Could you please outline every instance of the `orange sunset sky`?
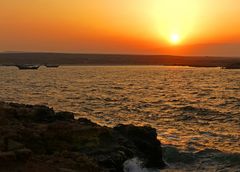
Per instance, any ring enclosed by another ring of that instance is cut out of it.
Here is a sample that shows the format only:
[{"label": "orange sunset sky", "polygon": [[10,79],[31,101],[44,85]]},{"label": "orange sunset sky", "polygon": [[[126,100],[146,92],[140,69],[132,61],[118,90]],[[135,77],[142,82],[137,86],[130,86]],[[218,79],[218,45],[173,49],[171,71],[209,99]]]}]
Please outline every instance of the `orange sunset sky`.
[{"label": "orange sunset sky", "polygon": [[240,0],[0,0],[0,51],[20,51],[69,52],[92,53],[113,53],[156,54],[201,55],[240,56]]}]

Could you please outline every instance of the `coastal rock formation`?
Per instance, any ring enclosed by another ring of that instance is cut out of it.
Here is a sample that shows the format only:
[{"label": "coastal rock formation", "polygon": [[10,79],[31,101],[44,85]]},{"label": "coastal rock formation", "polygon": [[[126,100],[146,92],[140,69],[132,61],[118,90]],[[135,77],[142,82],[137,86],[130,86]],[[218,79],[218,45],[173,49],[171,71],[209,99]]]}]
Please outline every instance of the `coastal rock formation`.
[{"label": "coastal rock formation", "polygon": [[162,157],[161,143],[157,139],[156,130],[150,127],[138,127],[131,125],[120,125],[113,128],[105,127],[94,123],[87,119],[82,118],[78,119],[74,119],[74,114],[69,112],[54,112],[54,110],[45,106],[35,106],[0,102],[0,171],[22,171],[26,172],[34,171],[38,172],[43,171],[49,172],[60,171],[76,171],[93,172],[106,171],[119,172],[123,171],[123,165],[126,160],[136,157],[140,158],[146,167],[157,168],[161,168],[165,166]]}]

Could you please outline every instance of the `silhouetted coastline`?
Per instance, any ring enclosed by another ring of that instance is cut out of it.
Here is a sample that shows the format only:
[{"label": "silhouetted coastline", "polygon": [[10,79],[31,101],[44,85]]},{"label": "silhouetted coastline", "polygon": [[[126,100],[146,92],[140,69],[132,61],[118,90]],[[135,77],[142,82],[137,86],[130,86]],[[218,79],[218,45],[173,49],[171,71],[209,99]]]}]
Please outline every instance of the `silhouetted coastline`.
[{"label": "silhouetted coastline", "polygon": [[9,66],[13,65],[26,64],[47,64],[70,65],[157,65],[180,66],[205,67],[222,67],[237,63],[240,63],[240,58],[234,57],[210,57],[204,56],[206,57],[197,56],[193,57],[189,56],[182,56],[160,55],[132,55],[110,54],[85,54],[51,53],[27,53],[21,52],[23,53],[0,53],[0,64]]}]

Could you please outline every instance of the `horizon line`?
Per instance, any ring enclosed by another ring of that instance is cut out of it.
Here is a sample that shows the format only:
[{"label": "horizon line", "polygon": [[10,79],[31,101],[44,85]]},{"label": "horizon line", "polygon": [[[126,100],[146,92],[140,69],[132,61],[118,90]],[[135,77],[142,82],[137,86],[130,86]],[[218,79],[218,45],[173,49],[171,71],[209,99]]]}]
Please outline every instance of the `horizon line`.
[{"label": "horizon line", "polygon": [[69,52],[51,51],[0,51],[0,54],[61,54],[78,55],[112,55],[129,56],[162,56],[179,57],[213,57],[230,58],[240,58],[240,54],[239,56],[228,56],[210,55],[180,55],[162,54],[155,54],[157,53],[150,54],[152,53],[147,54],[139,53],[110,53],[104,52],[106,53],[101,52],[97,53],[97,52],[92,53],[88,52]]}]

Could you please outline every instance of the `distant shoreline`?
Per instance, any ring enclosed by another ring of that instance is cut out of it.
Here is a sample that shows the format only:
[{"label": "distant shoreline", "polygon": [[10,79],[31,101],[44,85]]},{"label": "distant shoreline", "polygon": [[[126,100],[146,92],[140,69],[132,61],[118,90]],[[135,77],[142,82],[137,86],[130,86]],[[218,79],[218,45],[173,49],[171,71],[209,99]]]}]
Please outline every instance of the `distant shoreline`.
[{"label": "distant shoreline", "polygon": [[[194,66],[180,65],[182,66],[178,65],[143,65],[145,64],[141,65],[134,65],[130,64],[122,65],[108,65],[110,64],[105,65],[101,65],[95,64],[96,65],[92,64],[94,65],[88,64],[90,65],[86,64],[61,64],[63,65],[58,65],[60,66],[54,69],[57,69],[63,67],[170,67],[168,68],[172,67],[176,67],[191,68],[211,68],[228,69],[230,68],[225,68],[221,66]],[[18,68],[17,65],[4,65],[0,64],[0,67],[14,67]],[[41,64],[39,67],[39,69],[43,67],[47,68],[48,67],[44,67],[46,66]]]},{"label": "distant shoreline", "polygon": [[234,57],[224,57],[206,56],[200,57],[202,56],[182,56],[160,55],[136,55],[106,54],[82,54],[60,53],[26,53],[20,52],[22,53],[0,53],[0,65],[9,66],[23,64],[55,64],[64,65],[95,66],[122,66],[135,65],[144,66],[142,65],[149,66],[157,66],[161,65],[164,66],[180,66],[201,67],[222,67],[230,65],[237,63],[240,63],[240,58]]}]

